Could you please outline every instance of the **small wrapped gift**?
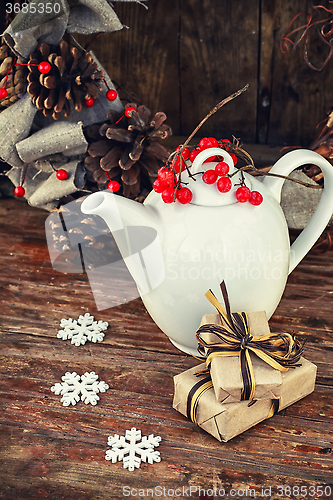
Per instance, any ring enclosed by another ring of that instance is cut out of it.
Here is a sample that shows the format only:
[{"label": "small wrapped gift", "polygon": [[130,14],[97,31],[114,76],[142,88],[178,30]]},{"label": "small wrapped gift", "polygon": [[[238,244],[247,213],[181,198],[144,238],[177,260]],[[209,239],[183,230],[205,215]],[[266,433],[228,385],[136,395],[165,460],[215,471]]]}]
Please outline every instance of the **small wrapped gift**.
[{"label": "small wrapped gift", "polygon": [[[244,387],[239,356],[234,355],[221,357],[217,356],[211,360],[209,368],[217,401],[222,401],[230,403],[241,401]],[[275,369],[258,357],[250,353],[253,368],[254,388],[253,398],[258,399],[274,399],[279,397],[281,393],[282,378],[281,371]],[[262,336],[267,335],[269,331],[266,314],[264,311],[247,313],[250,332],[255,332],[256,336]],[[207,314],[204,315],[200,326],[207,325],[221,325],[219,314]],[[208,334],[205,337],[214,343],[214,334]]]},{"label": "small wrapped gift", "polygon": [[282,373],[282,380],[281,393],[279,399],[267,399],[247,401],[242,401],[235,403],[221,403],[217,401],[210,376],[205,375],[197,376],[198,369],[204,368],[205,364],[194,367],[174,377],[175,391],[173,403],[173,407],[182,414],[186,416],[203,429],[220,441],[226,442],[260,422],[272,416],[277,412],[289,406],[314,391],[317,366],[303,358],[301,358],[298,366]]},{"label": "small wrapped gift", "polygon": [[220,285],[226,308],[225,310],[210,290],[206,293],[206,297],[217,309],[218,315],[210,314],[204,316],[197,332],[200,353],[206,357],[206,368],[205,373],[210,373],[217,401],[232,403],[244,400],[261,399],[278,399],[281,393],[282,383],[282,373],[287,371],[290,366],[295,366],[301,357],[303,348],[299,342],[288,333],[271,333],[265,312],[231,313],[225,282]]}]

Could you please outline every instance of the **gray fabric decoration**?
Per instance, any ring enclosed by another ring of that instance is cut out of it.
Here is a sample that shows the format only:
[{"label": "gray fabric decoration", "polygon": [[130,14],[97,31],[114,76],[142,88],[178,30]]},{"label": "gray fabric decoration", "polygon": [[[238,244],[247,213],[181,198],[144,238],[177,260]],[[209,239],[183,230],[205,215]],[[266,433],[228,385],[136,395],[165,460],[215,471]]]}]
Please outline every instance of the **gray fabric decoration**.
[{"label": "gray fabric decoration", "polygon": [[[16,186],[21,185],[25,169],[25,179],[24,183],[25,195],[24,197],[28,200],[29,198],[34,192],[36,188],[39,184],[43,184],[48,178],[50,176],[50,172],[39,171],[35,168],[34,163],[24,169],[15,167],[10,170],[6,175],[12,182]],[[51,174],[54,172],[53,168]]]},{"label": "gray fabric decoration", "polygon": [[[3,34],[5,41],[11,48],[16,55],[25,59],[35,50],[38,44],[43,42],[48,44],[57,45],[63,37],[66,32],[70,33],[89,34],[104,32],[111,32],[121,30],[123,26],[109,1],[105,0],[54,0],[52,3],[53,8],[51,13],[46,13],[46,5],[51,3],[49,0],[38,0],[38,6],[44,5],[43,13],[41,7],[38,8],[36,13],[32,12],[30,7],[28,13],[20,12]],[[141,4],[141,0],[119,0],[122,1],[133,1]],[[56,6],[60,6],[59,12]]]},{"label": "gray fabric decoration", "polygon": [[[17,56],[27,60],[30,53],[34,52],[38,44],[44,42],[44,43],[57,45],[63,37],[67,27],[69,16],[69,7],[66,0],[56,0],[52,4],[53,9],[50,14],[35,12],[32,11],[30,6],[28,13],[20,11],[5,31],[4,30],[3,36],[6,43],[13,51]],[[55,4],[60,4],[60,11],[57,15],[54,10]],[[43,4],[50,3],[48,0],[38,0],[38,4]],[[40,7],[38,10],[41,11]]]},{"label": "gray fabric decoration", "polygon": [[105,0],[80,0],[76,6],[71,9],[68,23],[67,32],[72,33],[89,34],[103,32],[112,32],[121,30],[123,26],[110,4]]},{"label": "gray fabric decoration", "polygon": [[[25,197],[30,205],[49,210],[59,205],[59,199],[83,190],[85,183],[85,172],[81,155],[85,153],[88,145],[83,133],[84,127],[105,121],[107,112],[111,109],[123,113],[123,106],[119,98],[114,101],[108,101],[105,94],[107,90],[116,88],[104,70],[106,84],[102,82],[103,91],[98,94],[93,107],[84,107],[80,113],[72,109],[69,119],[61,118],[56,122],[50,117],[46,117],[33,105],[30,94],[25,94],[22,98],[0,113],[0,125],[3,135],[0,150],[0,158],[13,167],[6,175],[16,187],[24,181]],[[50,45],[58,45],[66,32],[88,34],[117,31],[123,28],[109,0],[56,0],[52,3],[47,0],[38,0],[37,12],[32,11],[33,2],[29,4],[28,13],[20,11],[3,35],[5,41],[15,54],[23,59],[27,59],[40,43],[46,43]],[[56,177],[56,170],[65,169],[69,175],[68,179],[61,181]],[[92,53],[99,70],[104,69]],[[52,12],[46,12],[46,5],[52,5]],[[141,0],[118,0],[122,1],[133,1],[141,4]]]},{"label": "gray fabric decoration", "polygon": [[[69,175],[68,179],[61,181],[56,178],[56,172],[53,172],[44,183],[37,188],[28,200],[28,203],[33,206],[40,207],[48,203],[74,193],[83,189],[84,185],[84,175],[80,175],[84,170],[81,162],[77,160],[64,164],[63,166]],[[53,206],[57,206],[55,202]]]},{"label": "gray fabric decoration", "polygon": [[[53,166],[50,159],[44,158],[43,159],[39,159],[34,162],[33,162],[36,169],[39,171],[52,173],[54,170]],[[63,156],[63,163],[65,163],[65,159]],[[56,155],[52,156],[55,157],[56,157]]]},{"label": "gray fabric decoration", "polygon": [[86,152],[88,145],[82,130],[82,122],[74,123],[62,122],[56,122],[38,131],[31,136],[16,144],[16,148],[19,156],[24,163],[30,163],[42,157],[56,153],[62,153],[68,156],[72,156],[82,154]]},{"label": "gray fabric decoration", "polygon": [[[67,171],[69,175],[68,179],[62,181],[57,179],[55,170],[53,168],[51,173],[40,170],[33,163],[28,165],[26,170],[24,183],[25,197],[30,205],[33,206],[50,210],[58,205],[57,201],[61,198],[82,190],[84,186],[84,168],[81,160],[74,160],[63,165],[59,164],[55,165],[57,169],[63,168]],[[22,169],[18,168],[12,168],[7,175],[15,186],[20,185],[22,181]]]},{"label": "gray fabric decoration", "polygon": [[[76,112],[73,107],[69,119],[63,118],[56,121],[49,117],[44,117],[33,104],[29,94],[25,94],[22,98],[0,113],[0,125],[2,132],[2,139],[0,149],[0,158],[13,167],[22,167],[26,164],[56,153],[62,153],[66,156],[72,156],[83,154],[88,147],[82,131],[84,127],[105,121],[107,112],[112,109],[122,112],[123,106],[119,98],[114,101],[108,101],[105,96],[107,87],[102,81],[103,91],[98,94],[94,106],[89,108],[83,107],[82,112]],[[110,77],[105,72],[105,79],[110,89],[115,89]],[[99,69],[103,69],[96,57],[92,54],[97,64]],[[29,137],[28,137],[32,130],[38,130]]]},{"label": "gray fabric decoration", "polygon": [[14,167],[22,167],[24,163],[17,154],[16,144],[27,137],[29,134],[37,109],[31,101],[30,95],[26,94],[26,95],[9,107],[0,113],[0,128],[2,132],[0,152],[1,159]]},{"label": "gray fabric decoration", "polygon": [[[93,107],[89,108],[83,107],[82,112],[76,112],[73,108],[69,119],[63,118],[56,121],[49,117],[45,117],[35,106],[31,100],[31,96],[27,94],[8,108],[0,113],[0,123],[3,133],[2,143],[0,147],[0,157],[13,167],[6,175],[16,187],[21,184],[25,172],[24,185],[25,197],[30,205],[49,210],[58,206],[59,199],[83,189],[85,172],[80,156],[86,152],[88,144],[83,133],[83,127],[105,121],[108,110],[113,109],[122,112],[123,106],[119,98],[114,101],[108,101],[105,94],[108,88],[115,88],[109,76],[105,73],[105,77],[108,87],[102,82],[103,91],[98,94]],[[70,174],[68,179],[61,181],[57,179],[55,170],[63,168]],[[92,54],[100,69],[103,69],[97,59]],[[68,157],[72,157],[72,161],[68,162]]]}]

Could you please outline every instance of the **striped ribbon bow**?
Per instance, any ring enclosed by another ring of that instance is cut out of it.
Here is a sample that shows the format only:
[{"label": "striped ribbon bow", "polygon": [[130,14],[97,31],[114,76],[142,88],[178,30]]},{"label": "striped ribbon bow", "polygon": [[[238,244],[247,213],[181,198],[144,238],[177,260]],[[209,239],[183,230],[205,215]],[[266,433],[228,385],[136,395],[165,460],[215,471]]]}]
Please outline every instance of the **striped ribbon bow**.
[{"label": "striped ribbon bow", "polygon": [[[210,324],[201,325],[196,334],[199,344],[198,351],[206,356],[207,369],[199,374],[208,373],[211,362],[215,357],[234,356],[239,356],[243,383],[243,387],[240,400],[252,400],[255,392],[255,382],[250,350],[275,369],[282,371],[287,371],[289,367],[296,367],[305,346],[288,333],[272,333],[262,336],[254,336],[249,332],[248,318],[246,312],[232,313],[224,280],[220,285],[226,309],[223,308],[210,289],[205,295],[219,313],[222,325]],[[210,340],[212,333],[217,338],[216,343]]]}]

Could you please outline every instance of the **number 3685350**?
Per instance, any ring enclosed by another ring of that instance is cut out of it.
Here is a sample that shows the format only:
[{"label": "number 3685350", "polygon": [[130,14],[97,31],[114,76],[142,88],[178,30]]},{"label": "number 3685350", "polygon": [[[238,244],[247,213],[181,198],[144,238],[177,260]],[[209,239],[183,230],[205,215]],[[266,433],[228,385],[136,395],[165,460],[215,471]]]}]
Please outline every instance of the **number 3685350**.
[{"label": "number 3685350", "polygon": [[43,14],[44,13],[49,14],[53,13],[58,14],[60,13],[61,7],[60,3],[55,2],[41,3],[33,2],[31,3],[24,3],[21,5],[18,3],[10,4],[12,3],[6,3],[6,13],[13,13],[17,14],[20,12],[27,14],[28,13],[34,14],[35,13]]}]

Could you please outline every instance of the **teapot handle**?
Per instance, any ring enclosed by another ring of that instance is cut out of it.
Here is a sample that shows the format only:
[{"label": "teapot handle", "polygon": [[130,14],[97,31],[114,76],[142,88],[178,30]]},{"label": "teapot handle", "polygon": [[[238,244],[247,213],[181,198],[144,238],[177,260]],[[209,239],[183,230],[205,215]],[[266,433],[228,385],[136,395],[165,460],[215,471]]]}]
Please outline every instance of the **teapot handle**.
[{"label": "teapot handle", "polygon": [[[320,155],[310,150],[300,149],[289,152],[278,160],[272,168],[269,173],[272,173],[287,176],[295,169],[303,165],[309,164],[313,164],[317,166],[322,170],[324,177],[324,187],[321,198],[317,207],[309,222],[291,246],[290,255],[290,261],[288,275],[295,268],[316,242],[327,225],[333,213],[333,166],[324,158]],[[280,203],[282,187],[285,179],[267,176],[262,183],[268,188],[275,199]]]}]

